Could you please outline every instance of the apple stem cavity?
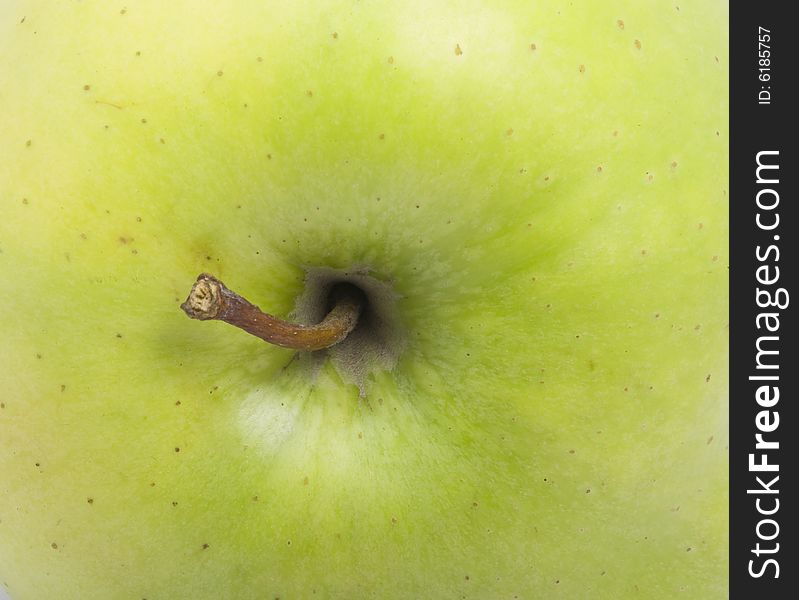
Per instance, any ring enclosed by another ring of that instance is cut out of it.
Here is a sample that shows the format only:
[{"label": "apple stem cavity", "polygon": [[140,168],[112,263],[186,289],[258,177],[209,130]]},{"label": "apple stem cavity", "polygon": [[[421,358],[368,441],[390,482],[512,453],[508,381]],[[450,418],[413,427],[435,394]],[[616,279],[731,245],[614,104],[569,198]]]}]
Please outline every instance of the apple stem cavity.
[{"label": "apple stem cavity", "polygon": [[331,308],[322,321],[314,325],[295,324],[268,314],[228,288],[214,276],[204,273],[199,275],[181,309],[193,320],[220,320],[235,326],[259,338],[277,346],[304,351],[314,351],[328,348],[344,340],[356,326],[365,303],[365,295],[355,286],[346,284],[333,287],[330,297]]}]

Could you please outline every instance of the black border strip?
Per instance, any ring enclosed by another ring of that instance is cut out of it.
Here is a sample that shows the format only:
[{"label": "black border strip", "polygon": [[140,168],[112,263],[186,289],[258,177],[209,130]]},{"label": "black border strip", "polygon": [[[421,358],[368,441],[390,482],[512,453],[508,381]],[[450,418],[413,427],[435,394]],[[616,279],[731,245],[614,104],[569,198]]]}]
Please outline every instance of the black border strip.
[{"label": "black border strip", "polygon": [[[788,15],[789,2],[733,2],[730,8],[730,206],[731,224],[730,247],[730,347],[730,598],[780,599],[798,597],[796,551],[795,511],[799,510],[793,490],[796,486],[795,456],[799,453],[795,444],[797,388],[796,320],[794,307],[758,307],[758,288],[777,299],[778,289],[799,293],[796,283],[796,239],[799,235],[796,205],[796,151],[790,129],[796,129],[798,103],[795,92],[796,54],[793,47],[795,27]],[[757,182],[758,153],[765,151],[780,153],[759,155],[761,163],[779,164],[779,169],[760,169],[761,180],[778,180]],[[749,462],[778,465],[778,471],[751,471]],[[779,448],[755,449],[758,432],[766,442],[779,442]],[[765,313],[778,314],[779,330],[767,331],[767,320],[772,327],[778,322],[772,317],[757,317]],[[761,354],[758,368],[758,338],[761,349],[778,350],[780,354]],[[768,64],[759,64],[763,50],[768,50]],[[779,280],[768,285],[758,281],[774,279],[779,267]],[[761,46],[757,35],[765,36],[768,29],[768,41]],[[754,379],[750,377],[777,376],[778,380]],[[779,388],[779,400],[774,403],[775,388]],[[779,224],[772,229],[763,228],[773,226],[779,213]],[[769,298],[761,293],[762,304]],[[799,303],[799,295],[789,301]]]}]

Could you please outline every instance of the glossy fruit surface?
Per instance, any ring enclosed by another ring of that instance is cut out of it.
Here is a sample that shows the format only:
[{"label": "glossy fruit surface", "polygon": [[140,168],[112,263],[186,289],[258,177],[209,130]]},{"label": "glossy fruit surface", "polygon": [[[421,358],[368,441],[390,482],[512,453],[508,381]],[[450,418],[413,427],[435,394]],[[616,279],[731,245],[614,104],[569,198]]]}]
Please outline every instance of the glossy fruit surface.
[{"label": "glossy fruit surface", "polygon": [[[0,417],[0,586],[16,599],[508,598],[724,598],[727,593],[727,8],[724,2],[341,2],[248,2],[4,2],[0,8]],[[349,273],[363,269],[385,289],[385,317],[395,320],[379,368],[353,374],[350,358],[298,359],[224,324],[191,322],[177,309],[198,273],[209,271],[268,312],[287,316],[303,293],[307,272],[321,267]]]}]

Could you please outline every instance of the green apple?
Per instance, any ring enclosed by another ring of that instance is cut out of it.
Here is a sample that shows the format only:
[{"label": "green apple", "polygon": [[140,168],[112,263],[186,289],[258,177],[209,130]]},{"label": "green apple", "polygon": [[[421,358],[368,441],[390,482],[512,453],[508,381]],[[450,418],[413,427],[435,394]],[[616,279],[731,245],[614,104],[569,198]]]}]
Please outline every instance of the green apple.
[{"label": "green apple", "polygon": [[[0,587],[14,600],[409,598],[722,598],[727,596],[727,5],[719,0],[664,2],[516,1],[302,2],[244,1],[6,2],[0,4],[0,484]],[[369,317],[338,347],[310,353],[275,347],[224,323],[190,321],[179,307],[199,272],[210,272],[251,302],[279,317],[322,318],[327,288],[348,280],[367,294]]]}]

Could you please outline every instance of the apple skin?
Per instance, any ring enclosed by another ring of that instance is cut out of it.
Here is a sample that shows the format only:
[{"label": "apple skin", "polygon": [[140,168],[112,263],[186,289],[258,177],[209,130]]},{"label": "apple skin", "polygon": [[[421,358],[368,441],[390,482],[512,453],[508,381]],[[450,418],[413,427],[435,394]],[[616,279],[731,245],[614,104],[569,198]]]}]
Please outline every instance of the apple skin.
[{"label": "apple skin", "polygon": [[[3,2],[0,11],[0,315],[0,587],[15,599],[555,598],[723,598],[727,596],[727,5],[722,1],[640,2],[270,2]],[[198,273],[208,270],[270,313],[291,313],[309,267],[350,268],[358,264],[392,287],[406,343],[395,368],[370,374],[364,397],[329,360],[317,370],[225,324],[191,322],[177,309]]]}]

